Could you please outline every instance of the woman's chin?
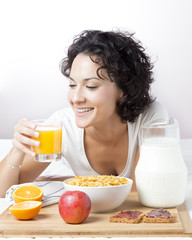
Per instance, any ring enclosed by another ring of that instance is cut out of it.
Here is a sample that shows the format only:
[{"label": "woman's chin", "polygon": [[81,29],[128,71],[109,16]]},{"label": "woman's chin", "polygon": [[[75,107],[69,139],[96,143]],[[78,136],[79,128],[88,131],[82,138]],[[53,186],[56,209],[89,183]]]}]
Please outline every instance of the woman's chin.
[{"label": "woman's chin", "polygon": [[81,121],[80,121],[76,119],[76,124],[78,128],[83,128],[83,129],[88,127],[91,125],[85,122]]}]

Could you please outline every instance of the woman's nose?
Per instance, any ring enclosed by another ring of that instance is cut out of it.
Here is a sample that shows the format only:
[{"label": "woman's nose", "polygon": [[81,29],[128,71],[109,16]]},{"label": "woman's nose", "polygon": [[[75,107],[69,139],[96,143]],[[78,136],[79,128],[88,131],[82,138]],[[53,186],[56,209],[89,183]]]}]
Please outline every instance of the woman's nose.
[{"label": "woman's nose", "polygon": [[82,90],[78,89],[77,88],[74,92],[72,99],[72,100],[74,103],[83,102],[85,101],[85,97]]}]

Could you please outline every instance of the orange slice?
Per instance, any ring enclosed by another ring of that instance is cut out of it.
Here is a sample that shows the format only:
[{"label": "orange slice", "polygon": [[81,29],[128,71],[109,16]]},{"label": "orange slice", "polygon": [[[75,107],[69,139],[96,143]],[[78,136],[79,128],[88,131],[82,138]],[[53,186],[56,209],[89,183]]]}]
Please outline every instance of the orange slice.
[{"label": "orange slice", "polygon": [[15,203],[17,203],[25,201],[41,201],[43,196],[43,190],[39,187],[32,185],[23,185],[25,186],[21,186],[18,188],[13,192],[13,196]]},{"label": "orange slice", "polygon": [[9,210],[13,216],[14,216],[18,219],[25,220],[31,219],[36,216],[39,212],[41,208],[42,202],[36,201],[25,201],[23,202],[17,203],[13,205],[9,208]]}]

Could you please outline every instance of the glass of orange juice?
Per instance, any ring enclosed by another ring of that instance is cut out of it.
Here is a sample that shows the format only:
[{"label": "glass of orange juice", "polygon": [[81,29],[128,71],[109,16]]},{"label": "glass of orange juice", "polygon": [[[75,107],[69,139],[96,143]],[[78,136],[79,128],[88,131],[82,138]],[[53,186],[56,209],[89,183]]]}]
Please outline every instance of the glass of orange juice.
[{"label": "glass of orange juice", "polygon": [[60,121],[39,120],[35,120],[31,121],[36,125],[36,131],[40,133],[38,138],[31,137],[35,140],[39,141],[41,145],[37,146],[33,146],[33,149],[36,154],[35,159],[36,161],[43,162],[50,162],[54,160],[59,160],[61,159],[62,141],[62,122]]}]

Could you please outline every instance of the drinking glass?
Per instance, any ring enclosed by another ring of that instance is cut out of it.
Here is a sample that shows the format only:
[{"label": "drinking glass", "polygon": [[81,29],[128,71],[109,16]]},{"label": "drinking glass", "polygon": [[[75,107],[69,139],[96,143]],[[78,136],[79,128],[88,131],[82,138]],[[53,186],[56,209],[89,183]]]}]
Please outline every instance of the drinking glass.
[{"label": "drinking glass", "polygon": [[55,160],[59,160],[61,159],[62,141],[62,122],[60,121],[51,121],[43,119],[41,120],[35,120],[31,121],[36,125],[36,131],[39,132],[39,138],[31,137],[35,140],[40,142],[40,146],[33,146],[33,149],[36,154],[35,159],[36,161],[43,162],[51,162]]}]

